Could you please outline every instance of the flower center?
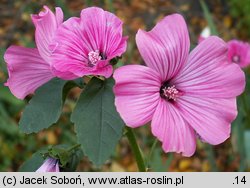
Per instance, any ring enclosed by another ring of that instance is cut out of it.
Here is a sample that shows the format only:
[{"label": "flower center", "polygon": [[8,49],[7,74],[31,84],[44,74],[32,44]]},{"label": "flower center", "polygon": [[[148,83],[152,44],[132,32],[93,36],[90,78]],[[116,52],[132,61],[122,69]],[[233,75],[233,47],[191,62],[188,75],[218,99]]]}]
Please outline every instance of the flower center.
[{"label": "flower center", "polygon": [[160,93],[161,97],[171,101],[176,101],[179,96],[180,93],[179,92],[175,87],[175,85],[170,86],[169,84],[165,83],[161,86]]},{"label": "flower center", "polygon": [[96,51],[92,51],[88,53],[89,66],[93,67],[94,66],[95,66],[98,61],[102,59],[102,56],[100,56],[99,50],[94,50]]},{"label": "flower center", "polygon": [[240,61],[240,56],[236,55],[234,55],[232,59],[233,62],[235,63],[239,63]]}]

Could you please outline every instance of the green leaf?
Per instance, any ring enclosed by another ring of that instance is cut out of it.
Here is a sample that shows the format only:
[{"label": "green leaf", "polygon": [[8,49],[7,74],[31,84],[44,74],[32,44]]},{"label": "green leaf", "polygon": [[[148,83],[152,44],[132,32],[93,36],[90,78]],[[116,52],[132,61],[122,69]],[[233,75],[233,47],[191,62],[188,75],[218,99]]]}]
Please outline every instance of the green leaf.
[{"label": "green leaf", "polygon": [[72,114],[71,119],[75,124],[78,141],[82,146],[84,152],[94,164],[99,165],[103,164],[110,156],[114,150],[116,145],[122,134],[122,130],[124,126],[124,123],[117,112],[114,103],[114,97],[113,90],[114,80],[110,78],[104,81],[94,77],[91,80],[82,93],[74,110]]},{"label": "green leaf", "polygon": [[209,11],[209,10],[205,2],[203,1],[205,0],[200,0],[200,3],[205,17],[208,23],[208,25],[211,31],[211,35],[217,35],[218,37],[218,32],[217,30],[211,14]]},{"label": "green leaf", "polygon": [[44,85],[37,90],[34,96],[30,101],[28,105],[25,108],[20,121],[19,124],[20,129],[25,133],[29,133],[38,132],[46,128],[47,128],[53,124],[56,123],[60,116],[63,105],[63,89],[66,82],[66,81],[58,79],[59,78],[54,78],[49,82]]},{"label": "green leaf", "polygon": [[20,172],[34,172],[43,164],[44,160],[44,159],[41,153],[45,151],[46,151],[46,149],[42,149],[33,154],[31,158],[24,162],[19,169]]},{"label": "green leaf", "polygon": [[171,163],[172,162],[174,157],[172,153],[168,153],[168,157],[166,161],[163,161],[161,154],[162,153],[162,149],[158,148],[156,148],[154,153],[153,154],[152,160],[151,163],[152,163],[151,165],[154,172],[165,172],[169,170]]}]

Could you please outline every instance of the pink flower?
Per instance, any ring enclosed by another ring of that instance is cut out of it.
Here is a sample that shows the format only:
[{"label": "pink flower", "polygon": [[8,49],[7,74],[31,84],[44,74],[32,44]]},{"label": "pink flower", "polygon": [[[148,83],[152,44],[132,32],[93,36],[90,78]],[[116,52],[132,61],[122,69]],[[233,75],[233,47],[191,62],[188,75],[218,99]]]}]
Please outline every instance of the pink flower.
[{"label": "pink flower", "polygon": [[210,37],[202,42],[189,54],[190,41],[186,24],[182,16],[178,14],[174,14],[166,17],[161,21],[149,32],[139,30],[136,36],[136,42],[139,50],[147,66],[135,65],[130,65],[119,68],[115,71],[114,76],[116,83],[114,88],[115,98],[115,104],[119,113],[127,125],[133,128],[139,127],[151,121],[151,131],[162,143],[162,147],[165,152],[174,152],[181,153],[185,156],[191,156],[195,152],[196,144],[196,138],[199,137],[206,142],[214,145],[219,144],[226,140],[230,135],[230,124],[235,118],[237,114],[236,97],[243,92],[245,84],[245,77],[243,72],[237,64],[229,64],[227,60],[227,46],[225,42],[217,37]]},{"label": "pink flower", "polygon": [[230,62],[238,64],[239,66],[243,68],[249,66],[250,64],[250,44],[246,42],[244,42],[237,40],[232,40],[228,42],[228,58]]},{"label": "pink flower", "polygon": [[204,40],[210,36],[211,36],[211,32],[209,27],[208,26],[204,28],[200,34],[198,39],[198,43],[202,42]]},{"label": "pink flower", "polygon": [[36,172],[60,172],[59,165],[59,161],[57,159],[51,158],[47,158],[44,162],[39,169],[36,170]]},{"label": "pink flower", "polygon": [[51,70],[51,58],[50,58],[52,51],[50,47],[51,42],[58,27],[63,21],[63,13],[61,8],[56,8],[56,12],[54,16],[53,12],[46,6],[44,6],[44,11],[42,11],[37,15],[31,15],[34,24],[36,28],[35,33],[35,39],[37,48],[29,48],[18,46],[13,45],[9,47],[5,53],[4,58],[7,63],[9,77],[5,85],[9,87],[11,91],[16,97],[20,99],[24,99],[28,94],[34,93],[36,89],[47,82],[54,77],[55,77]]},{"label": "pink flower", "polygon": [[126,43],[127,37],[122,37],[122,21],[113,14],[96,7],[88,8],[82,10],[80,18],[73,17],[63,23],[57,32],[54,45],[55,50],[53,54],[53,62],[52,62],[55,74],[59,77],[65,79],[73,79],[87,75],[100,75],[106,77],[110,77],[113,71],[112,66],[109,62],[112,59],[123,54],[126,49]]}]

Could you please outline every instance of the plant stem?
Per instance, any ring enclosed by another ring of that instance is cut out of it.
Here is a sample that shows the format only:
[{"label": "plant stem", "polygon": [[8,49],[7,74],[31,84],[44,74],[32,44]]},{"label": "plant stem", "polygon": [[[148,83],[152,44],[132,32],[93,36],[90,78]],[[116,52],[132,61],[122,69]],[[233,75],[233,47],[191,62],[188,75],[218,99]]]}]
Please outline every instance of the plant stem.
[{"label": "plant stem", "polygon": [[208,25],[211,31],[211,35],[218,35],[218,30],[217,32],[216,26],[213,20],[212,15],[209,10],[204,0],[200,0],[200,4],[202,8],[204,15],[208,23]]},{"label": "plant stem", "polygon": [[138,144],[136,141],[135,135],[132,129],[126,126],[126,135],[129,141],[131,148],[133,152],[134,153],[138,168],[140,172],[146,172],[146,168],[144,160],[142,156],[142,154]]},{"label": "plant stem", "polygon": [[239,169],[237,169],[241,172],[246,170],[246,152],[244,138],[244,131],[246,128],[250,123],[250,119],[248,115],[249,111],[249,109],[247,105],[247,93],[245,92],[238,98],[242,101],[239,101],[243,107],[244,108],[240,109],[239,108],[238,117],[240,116],[239,112],[240,113],[244,114],[243,118],[244,117],[246,118],[244,122],[244,120],[238,124],[237,125],[236,134],[237,132],[237,137],[238,149],[240,156],[240,162]]},{"label": "plant stem", "polygon": [[158,142],[158,141],[156,138],[150,150],[147,160],[147,167],[149,167],[150,162],[154,151]]}]

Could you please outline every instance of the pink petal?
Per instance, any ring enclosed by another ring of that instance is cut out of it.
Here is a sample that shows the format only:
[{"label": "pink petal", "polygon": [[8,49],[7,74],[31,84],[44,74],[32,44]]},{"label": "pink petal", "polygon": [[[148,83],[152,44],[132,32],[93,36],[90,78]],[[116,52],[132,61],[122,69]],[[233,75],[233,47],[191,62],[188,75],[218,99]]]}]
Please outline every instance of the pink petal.
[{"label": "pink petal", "polygon": [[[77,75],[69,71],[64,71],[59,69],[58,67],[54,66],[52,68],[53,74],[60,78],[64,80],[73,80],[77,78],[82,77],[86,75],[90,75],[89,73],[83,74],[80,75],[82,76],[77,76]],[[78,67],[79,69],[77,69],[78,71],[80,68],[78,65],[76,68]]]},{"label": "pink petal", "polygon": [[[109,61],[105,60],[100,60],[95,67],[90,69],[91,68],[85,67],[85,68],[81,65],[78,67],[74,69],[73,68],[75,67],[71,67],[71,69],[67,70],[63,69],[65,68],[63,66],[60,70],[62,71],[59,71],[53,67],[52,66],[53,73],[59,77],[64,79],[66,80],[70,80],[78,78],[83,76],[82,71],[83,67],[84,69],[84,75],[92,75],[103,76],[107,78],[111,76],[113,72],[113,68],[112,65],[109,64]],[[75,73],[74,74],[69,71],[70,70]],[[60,64],[59,66],[61,67]],[[58,66],[56,67],[58,68]]]},{"label": "pink petal", "polygon": [[122,54],[126,51],[127,47],[127,43],[128,37],[123,37],[120,42],[116,50],[115,50],[110,53],[111,54],[110,57],[113,57],[122,56]]},{"label": "pink petal", "polygon": [[[106,56],[110,59],[111,59],[117,56],[120,56],[125,52],[126,48],[126,43],[127,37],[122,37],[122,26],[123,22],[116,16],[112,13],[103,10],[103,9],[95,7],[90,7],[92,8],[87,8],[82,10],[81,15],[81,21],[82,19],[81,25],[83,28],[83,34],[88,42],[92,47],[93,51],[97,49],[102,52],[105,52]],[[121,50],[116,50],[118,49],[123,49]]]},{"label": "pink petal", "polygon": [[199,44],[191,53],[189,57],[188,62],[185,66],[179,73],[172,81],[180,91],[187,95],[210,98],[231,98],[235,97],[239,95],[243,92],[245,85],[245,77],[243,72],[240,67],[235,64],[228,63],[227,58],[227,46],[225,42],[217,37],[210,37]]},{"label": "pink petal", "polygon": [[173,152],[182,153],[182,155],[187,156],[191,156],[194,154],[196,146],[196,139],[194,131],[189,125],[183,118],[180,113],[178,109],[172,104],[163,99],[161,99],[154,113],[151,125],[152,127],[152,131],[153,135],[157,137],[162,143],[162,147],[165,152]]},{"label": "pink petal", "polygon": [[186,95],[178,98],[178,106],[182,115],[185,119],[194,129],[201,138],[203,140],[211,144],[216,145],[221,143],[225,141],[230,135],[230,124],[235,118],[237,114],[237,107],[235,98],[223,99],[203,98],[199,98]]},{"label": "pink petal", "polygon": [[73,80],[78,78],[79,77],[74,74],[68,71],[64,72],[59,71],[57,70],[52,66],[51,65],[51,70],[53,74],[54,75],[55,75],[60,78],[66,80]]},{"label": "pink petal", "polygon": [[55,13],[57,25],[58,27],[63,23],[64,15],[62,9],[59,7],[57,7],[55,8],[56,12]]},{"label": "pink petal", "polygon": [[[120,56],[125,52],[126,48],[126,42],[127,38],[122,36],[122,23],[117,17],[110,13],[106,12],[99,8],[91,8],[84,9],[81,13],[81,18],[71,18],[63,23],[62,27],[59,28],[55,39],[56,43],[55,45],[55,50],[53,53],[53,68],[62,74],[55,74],[61,78],[66,78],[65,74],[69,72],[79,77],[86,75],[101,75],[107,77],[111,76],[112,72],[112,67],[108,65],[110,60],[114,57]],[[96,66],[89,66],[88,54],[93,51],[98,51],[106,57],[102,60],[107,62],[106,64],[102,62],[98,62]]]},{"label": "pink petal", "polygon": [[19,99],[23,99],[29,94],[34,93],[36,89],[44,84],[54,77],[50,69],[50,65],[43,60],[39,54],[38,50],[34,49],[16,46],[10,46],[5,53],[4,58],[7,63],[8,70],[9,74],[9,78],[6,84],[10,89],[13,94]]},{"label": "pink petal", "polygon": [[175,76],[182,66],[186,63],[188,55],[190,43],[189,38],[187,27],[185,21],[181,15],[177,14],[173,14],[166,17],[155,26],[151,31],[147,32],[139,30],[136,36],[136,41],[139,51],[148,67],[150,67],[154,69],[161,74],[162,80],[163,81],[169,80]]},{"label": "pink petal", "polygon": [[[85,75],[99,75],[107,77],[111,76],[113,70],[112,66],[108,65],[109,61],[99,61],[96,67],[89,67],[87,63],[88,61],[88,54],[91,48],[85,40],[80,29],[80,19],[74,17],[64,22],[62,27],[58,29],[58,32],[55,39],[57,45],[54,52],[52,56],[52,64],[55,75],[61,78],[66,79],[74,79],[78,77],[81,77]],[[78,39],[80,35],[81,39]]]},{"label": "pink petal", "polygon": [[115,103],[117,110],[120,114],[122,118],[128,126],[132,127],[136,127],[141,126],[147,123],[151,120],[157,104],[160,98],[159,92],[160,84],[160,78],[159,74],[152,69],[144,66],[136,65],[129,65],[117,69],[114,73],[114,78],[116,82],[114,87],[115,99]]},{"label": "pink petal", "polygon": [[108,78],[112,75],[113,71],[113,69],[112,65],[109,64],[109,60],[102,60],[98,61],[96,66],[95,66],[93,70],[88,73],[87,72],[84,74],[88,75],[86,74],[93,75],[103,76],[107,78]]},{"label": "pink petal", "polygon": [[56,31],[58,27],[62,23],[63,19],[63,14],[61,9],[57,7],[56,10],[56,15],[46,6],[44,6],[44,11],[41,11],[40,13],[36,15],[32,15],[32,19],[34,24],[36,28],[35,35],[36,44],[38,49],[41,56],[45,61],[50,62],[50,58],[52,51],[50,47],[50,46],[52,42]]},{"label": "pink petal", "polygon": [[80,77],[73,73],[82,74],[82,71],[86,66],[83,61],[87,61],[87,55],[89,46],[81,40],[79,40],[79,36],[82,37],[81,34],[82,35],[79,29],[80,27],[80,19],[75,17],[72,17],[65,21],[60,28],[58,28],[54,41],[50,47],[55,50],[53,50],[52,59],[52,69],[55,75],[63,79],[70,80],[70,79],[74,79],[78,77]]},{"label": "pink petal", "polygon": [[[250,45],[249,43],[236,40],[232,40],[227,43],[228,45],[228,59],[230,62],[238,64],[240,67],[244,68],[250,65]],[[234,59],[235,58],[237,58],[238,61],[236,63]]]}]

